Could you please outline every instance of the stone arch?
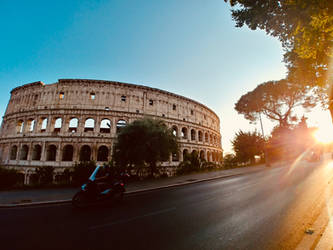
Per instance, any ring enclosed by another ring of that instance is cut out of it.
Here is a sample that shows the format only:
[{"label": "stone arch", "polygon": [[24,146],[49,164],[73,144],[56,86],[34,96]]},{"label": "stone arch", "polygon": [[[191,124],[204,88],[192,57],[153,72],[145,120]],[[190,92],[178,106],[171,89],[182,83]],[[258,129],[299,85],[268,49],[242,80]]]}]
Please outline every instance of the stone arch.
[{"label": "stone arch", "polygon": [[44,118],[41,118],[40,122],[41,126],[40,130],[41,132],[45,132],[47,128],[48,122],[48,118],[42,117]]},{"label": "stone arch", "polygon": [[95,120],[91,118],[87,118],[85,122],[84,131],[85,132],[93,132],[95,127]]},{"label": "stone arch", "polygon": [[210,162],[211,162],[211,154],[208,150],[207,155],[207,161]]},{"label": "stone arch", "polygon": [[118,120],[118,121],[116,125],[116,128],[118,134],[124,126],[125,127],[127,124],[126,120],[122,119]]},{"label": "stone arch", "polygon": [[204,150],[201,150],[200,153],[200,158],[201,160],[205,160],[205,154]]},{"label": "stone arch", "polygon": [[198,138],[199,142],[202,142],[203,140],[202,130],[201,132],[199,129],[198,134]]},{"label": "stone arch", "polygon": [[55,119],[54,126],[54,132],[60,132],[62,127],[62,118],[58,117]]},{"label": "stone arch", "polygon": [[188,131],[187,133],[187,128],[185,127],[183,127],[181,131],[181,136],[183,139],[187,139],[187,138],[188,134],[187,136]]},{"label": "stone arch", "polygon": [[62,161],[73,161],[74,147],[72,145],[68,144],[69,145],[65,145],[63,149],[62,156]]},{"label": "stone arch", "polygon": [[24,121],[23,120],[19,120],[17,123],[16,130],[17,133],[23,133],[24,129]]},{"label": "stone arch", "polygon": [[185,161],[188,155],[188,149],[184,149],[183,152],[183,161]]},{"label": "stone arch", "polygon": [[20,156],[20,160],[27,160],[28,158],[29,149],[28,145],[24,145],[21,147]]},{"label": "stone arch", "polygon": [[173,153],[172,154],[172,161],[174,162],[178,162],[179,160],[179,152],[178,151]]},{"label": "stone arch", "polygon": [[27,123],[27,128],[28,132],[33,132],[35,127],[35,120],[33,119],[29,119]]},{"label": "stone arch", "polygon": [[79,160],[82,161],[90,161],[91,159],[91,147],[89,145],[85,145],[81,147],[80,152]]},{"label": "stone arch", "polygon": [[75,117],[74,117],[70,119],[69,123],[69,127],[68,132],[74,133],[77,132],[78,127],[79,123],[79,119]]},{"label": "stone arch", "polygon": [[106,162],[108,161],[109,151],[109,149],[105,146],[104,145],[99,147],[97,157],[97,161]]},{"label": "stone arch", "polygon": [[178,127],[175,125],[173,125],[172,128],[172,134],[177,137],[178,135]]},{"label": "stone arch", "polygon": [[35,144],[37,145],[34,145],[32,153],[32,160],[36,161],[40,161],[41,159],[42,148],[39,144]]},{"label": "stone arch", "polygon": [[10,154],[10,160],[16,160],[17,158],[17,151],[18,149],[16,145],[15,145],[11,147]]},{"label": "stone arch", "polygon": [[191,138],[192,142],[194,140],[196,140],[196,131],[193,129],[191,129]]},{"label": "stone arch", "polygon": [[212,161],[215,162],[216,160],[216,156],[215,152],[212,152]]},{"label": "stone arch", "polygon": [[46,156],[46,161],[56,161],[57,149],[57,147],[53,144],[52,144],[47,147]]},{"label": "stone arch", "polygon": [[209,137],[207,131],[205,134],[205,142],[208,143],[209,141]]},{"label": "stone arch", "polygon": [[210,144],[213,144],[213,138],[211,134],[210,134],[209,138],[210,136]]},{"label": "stone arch", "polygon": [[111,121],[109,119],[105,118],[101,120],[100,127],[100,133],[111,133]]}]

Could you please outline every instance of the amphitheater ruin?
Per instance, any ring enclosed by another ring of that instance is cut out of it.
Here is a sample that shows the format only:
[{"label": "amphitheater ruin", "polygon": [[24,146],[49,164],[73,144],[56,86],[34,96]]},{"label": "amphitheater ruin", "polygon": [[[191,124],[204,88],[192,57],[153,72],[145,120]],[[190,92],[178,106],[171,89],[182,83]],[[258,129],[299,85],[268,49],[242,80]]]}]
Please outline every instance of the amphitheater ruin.
[{"label": "amphitheater ruin", "polygon": [[54,167],[56,173],[73,166],[74,162],[93,160],[100,164],[111,160],[112,145],[116,137],[117,132],[128,123],[146,116],[162,119],[179,139],[180,145],[180,152],[171,156],[169,161],[162,164],[166,166],[175,166],[182,160],[185,153],[195,151],[204,159],[211,162],[218,162],[222,160],[222,153],[219,117],[212,110],[200,103],[185,97],[162,90],[139,85],[110,81],[78,79],[61,79],[54,84],[45,84],[40,81],[19,86],[11,91],[11,96],[2,123],[0,133],[0,158],[2,166],[14,168],[24,174],[24,183],[29,184],[29,178],[34,172],[36,167],[49,166]]}]

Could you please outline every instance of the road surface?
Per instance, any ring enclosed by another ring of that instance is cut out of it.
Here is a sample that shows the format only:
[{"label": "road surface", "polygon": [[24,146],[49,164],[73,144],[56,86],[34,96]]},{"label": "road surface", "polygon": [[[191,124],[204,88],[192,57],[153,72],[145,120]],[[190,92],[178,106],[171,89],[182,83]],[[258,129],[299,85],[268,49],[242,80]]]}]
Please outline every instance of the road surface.
[{"label": "road surface", "polygon": [[295,249],[302,239],[308,235],[304,233],[311,226],[326,206],[333,192],[333,165],[321,163],[300,163],[297,167],[275,168],[255,173],[161,190],[127,196],[122,204],[116,204],[112,206],[100,206],[78,211],[73,210],[69,204],[5,209],[0,209],[0,229],[1,249],[129,249]]}]

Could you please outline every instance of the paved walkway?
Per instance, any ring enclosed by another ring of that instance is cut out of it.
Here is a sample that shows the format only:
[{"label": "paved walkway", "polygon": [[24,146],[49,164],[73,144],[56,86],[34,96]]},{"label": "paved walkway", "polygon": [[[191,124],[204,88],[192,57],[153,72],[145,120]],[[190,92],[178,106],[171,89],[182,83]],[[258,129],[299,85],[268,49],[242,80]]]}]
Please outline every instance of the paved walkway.
[{"label": "paved walkway", "polygon": [[[134,193],[148,190],[180,185],[217,178],[225,177],[242,174],[245,174],[253,172],[267,170],[268,168],[263,165],[258,165],[258,166],[214,171],[202,173],[197,173],[160,179],[141,181],[130,183],[126,186],[126,193]],[[78,190],[78,188],[55,188],[51,189],[42,189],[22,190],[0,191],[0,206],[18,204],[24,204],[46,202],[66,201],[71,199]]]}]

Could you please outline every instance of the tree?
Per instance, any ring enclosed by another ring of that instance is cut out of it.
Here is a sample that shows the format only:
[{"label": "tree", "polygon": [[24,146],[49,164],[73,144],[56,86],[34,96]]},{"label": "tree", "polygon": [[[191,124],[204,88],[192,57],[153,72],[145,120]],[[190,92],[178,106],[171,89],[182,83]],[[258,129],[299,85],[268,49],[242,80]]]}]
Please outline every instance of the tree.
[{"label": "tree", "polygon": [[242,96],[235,105],[235,109],[239,114],[243,114],[245,118],[253,122],[257,120],[259,113],[262,113],[270,119],[279,122],[279,126],[287,126],[291,123],[297,121],[297,116],[293,114],[293,109],[299,106],[306,108],[314,107],[316,99],[310,95],[306,95],[308,90],[306,87],[293,84],[286,80],[281,80],[279,81],[271,81],[260,84],[253,90]]},{"label": "tree", "polygon": [[[232,7],[232,17],[236,23],[236,27],[241,27],[246,24],[251,30],[260,29],[265,30],[267,34],[278,38],[281,42],[285,52],[284,59],[288,69],[288,77],[292,82],[309,86],[317,86],[320,90],[324,90],[330,86],[330,80],[328,74],[329,64],[333,56],[333,1],[325,0],[261,0],[257,1],[241,0],[225,0],[225,2],[229,2]],[[331,114],[333,114],[333,107],[330,106]],[[325,100],[326,95],[319,95]],[[321,94],[325,93],[324,91],[318,92]]]},{"label": "tree", "polygon": [[50,166],[46,166],[44,167],[40,167],[36,168],[36,174],[38,177],[39,182],[41,185],[45,185],[49,184],[53,182],[53,179],[54,167]]},{"label": "tree", "polygon": [[116,165],[126,166],[130,166],[134,165],[139,166],[146,164],[150,167],[152,177],[157,171],[157,162],[167,161],[169,158],[171,153],[177,153],[179,147],[177,137],[173,135],[172,130],[167,128],[167,126],[160,120],[154,120],[150,118],[146,118],[137,120],[123,128],[117,136],[117,140],[114,146],[113,155]]},{"label": "tree", "polygon": [[255,159],[255,155],[262,155],[264,151],[265,142],[264,138],[255,131],[253,132],[243,132],[241,129],[240,131],[236,133],[235,137],[232,141],[233,149],[236,154],[237,161],[245,163],[249,161],[254,164]]},{"label": "tree", "polygon": [[95,169],[96,167],[96,162],[94,161],[81,161],[83,162],[75,163],[74,168],[71,174],[72,174],[72,178],[74,183],[80,185],[81,185],[86,182]]}]

